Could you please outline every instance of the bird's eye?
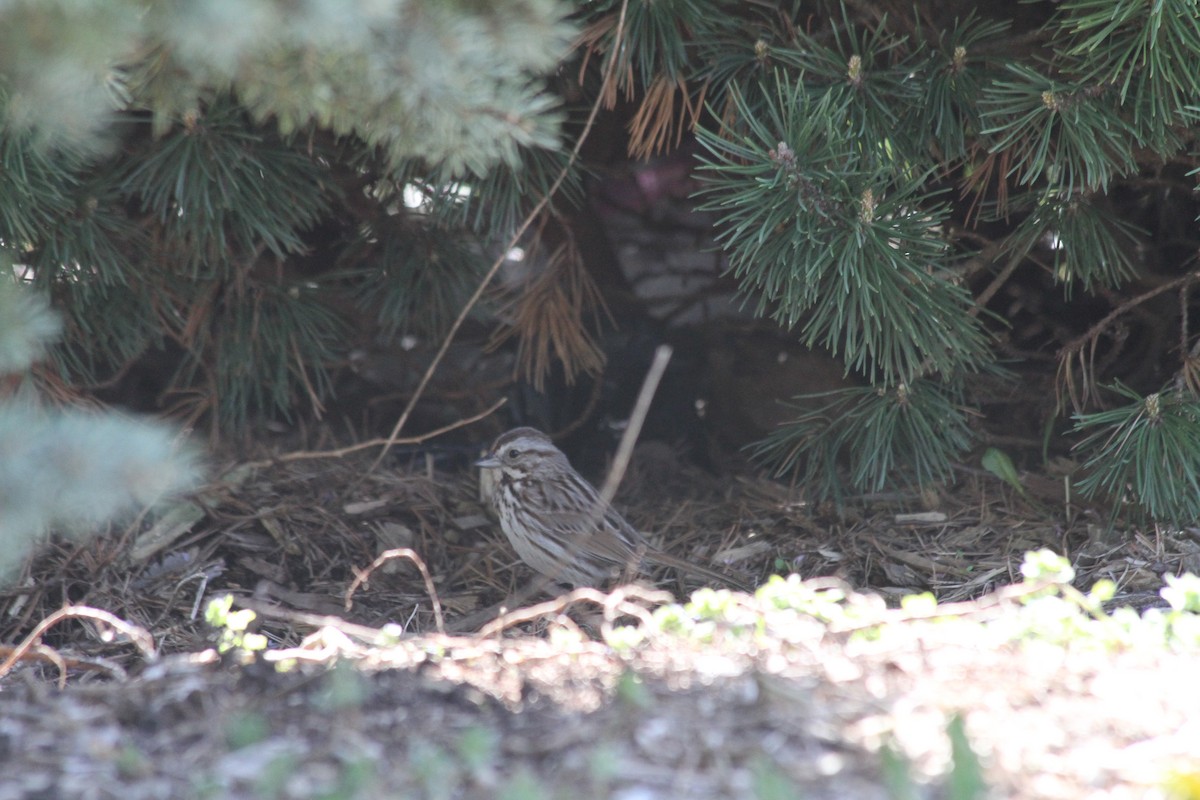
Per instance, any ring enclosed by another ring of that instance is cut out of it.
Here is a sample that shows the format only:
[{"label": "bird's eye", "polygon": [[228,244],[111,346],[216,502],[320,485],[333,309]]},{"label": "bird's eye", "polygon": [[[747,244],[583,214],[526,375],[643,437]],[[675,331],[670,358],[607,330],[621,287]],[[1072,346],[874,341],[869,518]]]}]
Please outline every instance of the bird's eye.
[{"label": "bird's eye", "polygon": [[508,449],[507,456],[510,459],[516,459],[520,455],[520,451],[516,447]]}]

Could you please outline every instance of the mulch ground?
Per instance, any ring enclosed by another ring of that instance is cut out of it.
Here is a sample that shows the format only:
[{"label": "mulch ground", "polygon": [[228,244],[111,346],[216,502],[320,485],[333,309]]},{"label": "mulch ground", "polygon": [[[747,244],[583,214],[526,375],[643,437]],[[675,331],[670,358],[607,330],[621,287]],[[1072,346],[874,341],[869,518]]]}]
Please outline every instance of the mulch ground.
[{"label": "mulch ground", "polygon": [[[23,797],[519,797],[890,797],[895,751],[909,764],[916,797],[943,797],[952,749],[946,726],[960,712],[994,797],[1155,797],[1170,772],[1200,773],[1200,662],[1195,655],[993,642],[962,627],[909,619],[874,639],[840,634],[817,624],[784,642],[725,640],[707,647],[655,636],[630,650],[612,650],[596,637],[606,624],[600,598],[550,605],[488,635],[454,632],[456,625],[511,595],[530,578],[486,518],[470,471],[436,469],[418,461],[365,473],[370,455],[267,461],[233,470],[169,525],[132,525],[83,544],[61,541],[47,545],[0,597],[0,640],[13,646],[64,605],[98,608],[150,634],[159,657],[153,659],[95,619],[64,618],[0,680],[0,799]],[[810,506],[799,491],[755,475],[712,476],[653,443],[639,449],[617,504],[665,549],[755,583],[782,571],[836,580],[871,594],[880,609],[905,594],[930,590],[944,601],[972,600],[1017,580],[1023,552],[1045,546],[1070,555],[1084,589],[1103,576],[1117,581],[1120,603],[1154,605],[1163,573],[1200,572],[1200,544],[1194,531],[1106,534],[1098,514],[1063,503],[1055,480],[1030,481],[1031,505],[989,476],[966,473],[940,496],[860,498],[841,511]],[[209,599],[229,593],[259,611],[272,656],[247,665],[216,657],[202,611]],[[646,577],[677,597],[695,587],[664,571]],[[622,608],[629,621],[668,595],[646,599],[634,593]],[[407,558],[375,559],[395,549],[410,549],[423,563],[430,581]],[[368,644],[375,630],[389,624],[396,643]],[[339,656],[356,669],[329,669]]]}]

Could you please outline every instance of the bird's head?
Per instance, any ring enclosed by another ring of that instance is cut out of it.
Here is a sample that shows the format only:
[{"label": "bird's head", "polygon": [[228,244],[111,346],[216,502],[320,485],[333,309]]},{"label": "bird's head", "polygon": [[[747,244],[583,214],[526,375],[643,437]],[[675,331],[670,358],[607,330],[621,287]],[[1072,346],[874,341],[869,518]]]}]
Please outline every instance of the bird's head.
[{"label": "bird's head", "polygon": [[554,473],[571,467],[565,455],[555,446],[547,435],[531,427],[522,427],[508,431],[497,438],[485,456],[474,463],[483,470],[498,470],[509,477],[521,479],[546,473]]}]

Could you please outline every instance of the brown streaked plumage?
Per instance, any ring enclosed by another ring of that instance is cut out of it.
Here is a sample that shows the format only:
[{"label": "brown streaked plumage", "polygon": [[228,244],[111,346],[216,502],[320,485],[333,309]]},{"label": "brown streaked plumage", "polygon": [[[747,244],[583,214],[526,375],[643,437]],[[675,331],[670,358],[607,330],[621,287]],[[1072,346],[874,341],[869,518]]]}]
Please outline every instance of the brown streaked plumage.
[{"label": "brown streaked plumage", "polygon": [[642,559],[721,583],[747,588],[737,580],[648,547],[643,537],[614,508],[603,502],[597,490],[573,469],[566,457],[545,434],[533,428],[523,427],[508,431],[497,438],[486,456],[476,462],[476,466],[494,472],[491,503],[499,518],[501,529],[523,561],[536,571],[556,581],[585,586],[600,585],[627,568],[637,569]]}]

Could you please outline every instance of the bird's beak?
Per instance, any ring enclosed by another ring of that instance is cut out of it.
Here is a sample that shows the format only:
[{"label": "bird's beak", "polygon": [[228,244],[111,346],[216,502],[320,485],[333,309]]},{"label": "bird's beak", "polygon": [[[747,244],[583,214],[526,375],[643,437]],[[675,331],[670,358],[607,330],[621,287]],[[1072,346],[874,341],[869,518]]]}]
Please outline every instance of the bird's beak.
[{"label": "bird's beak", "polygon": [[502,464],[495,454],[488,454],[474,462],[474,466],[480,468],[484,469],[499,468]]}]

